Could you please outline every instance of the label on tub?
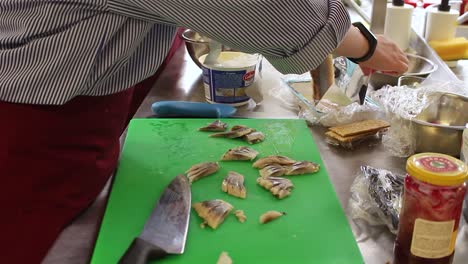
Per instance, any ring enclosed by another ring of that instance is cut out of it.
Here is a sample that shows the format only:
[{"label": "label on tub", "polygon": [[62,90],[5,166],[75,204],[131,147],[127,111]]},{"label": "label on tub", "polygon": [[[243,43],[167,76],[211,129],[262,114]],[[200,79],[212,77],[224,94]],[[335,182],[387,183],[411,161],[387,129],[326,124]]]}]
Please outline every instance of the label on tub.
[{"label": "label on tub", "polygon": [[206,99],[212,102],[219,103],[225,103],[234,104],[246,102],[250,99],[247,95],[245,91],[254,81],[255,75],[255,65],[245,70],[235,70],[231,71],[227,70],[221,70],[209,69],[203,66],[203,79],[205,90]]}]

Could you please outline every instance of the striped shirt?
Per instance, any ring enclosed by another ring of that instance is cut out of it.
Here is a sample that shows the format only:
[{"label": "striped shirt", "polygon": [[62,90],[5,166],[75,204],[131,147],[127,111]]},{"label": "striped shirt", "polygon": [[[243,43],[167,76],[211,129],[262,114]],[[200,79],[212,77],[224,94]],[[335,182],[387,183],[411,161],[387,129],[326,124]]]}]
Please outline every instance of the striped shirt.
[{"label": "striped shirt", "polygon": [[155,73],[163,61],[170,47],[178,27],[190,28],[235,49],[249,53],[260,53],[282,73],[304,73],[320,64],[326,56],[335,49],[350,27],[350,20],[347,12],[340,0],[174,0],[0,0],[0,100],[17,103],[60,105],[79,95],[98,96],[111,94],[122,91]]}]

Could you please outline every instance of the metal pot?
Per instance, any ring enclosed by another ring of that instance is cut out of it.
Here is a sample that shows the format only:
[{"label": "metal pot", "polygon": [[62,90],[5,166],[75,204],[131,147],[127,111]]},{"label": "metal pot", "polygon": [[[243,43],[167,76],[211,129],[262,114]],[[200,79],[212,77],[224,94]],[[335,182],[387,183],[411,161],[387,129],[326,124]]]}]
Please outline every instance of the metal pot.
[{"label": "metal pot", "polygon": [[455,157],[459,157],[462,143],[462,134],[468,121],[468,97],[450,93],[435,93],[429,96],[430,104],[421,113],[412,120],[414,126],[414,130],[416,138],[416,152],[433,152],[447,154]]},{"label": "metal pot", "polygon": [[432,73],[436,71],[438,67],[430,60],[421,56],[416,55],[412,54],[406,54],[409,60],[408,71],[400,76],[392,76],[378,72],[372,74],[370,78],[369,83],[376,91],[386,85],[394,86],[398,85],[398,81],[401,76],[408,76],[421,77],[426,78]]},{"label": "metal pot", "polygon": [[[186,30],[182,32],[180,36],[184,41],[188,52],[191,58],[196,64],[200,69],[202,65],[199,59],[202,55],[209,53],[210,47],[209,49],[209,44],[211,41],[211,39],[196,32],[190,29],[186,29]],[[234,50],[224,45],[222,47],[222,51],[232,51]]]}]

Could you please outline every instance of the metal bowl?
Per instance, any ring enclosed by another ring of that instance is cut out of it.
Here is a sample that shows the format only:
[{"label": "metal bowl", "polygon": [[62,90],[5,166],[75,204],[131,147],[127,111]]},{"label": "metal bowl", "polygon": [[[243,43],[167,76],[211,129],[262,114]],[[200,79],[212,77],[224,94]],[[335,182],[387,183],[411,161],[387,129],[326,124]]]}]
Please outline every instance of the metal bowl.
[{"label": "metal bowl", "polygon": [[408,76],[421,77],[425,78],[429,76],[429,75],[437,70],[437,65],[430,60],[421,56],[416,55],[412,54],[406,54],[409,60],[408,71],[402,75],[398,76],[392,76],[384,74],[379,72],[373,73],[368,83],[376,90],[381,88],[386,85],[394,86],[398,85],[398,81],[401,76]]},{"label": "metal bowl", "polygon": [[[182,32],[180,36],[184,41],[188,52],[191,58],[196,64],[197,66],[201,68],[202,64],[199,59],[202,55],[206,54],[210,51],[209,44],[211,41],[211,39],[196,32],[190,29],[186,29],[186,30]],[[234,50],[224,45],[222,47],[222,51],[232,51]]]},{"label": "metal bowl", "polygon": [[429,98],[430,104],[418,115],[412,121],[414,126],[414,130],[416,138],[416,152],[433,152],[447,154],[455,157],[459,157],[462,143],[462,134],[468,121],[468,97],[450,93],[433,93]]}]

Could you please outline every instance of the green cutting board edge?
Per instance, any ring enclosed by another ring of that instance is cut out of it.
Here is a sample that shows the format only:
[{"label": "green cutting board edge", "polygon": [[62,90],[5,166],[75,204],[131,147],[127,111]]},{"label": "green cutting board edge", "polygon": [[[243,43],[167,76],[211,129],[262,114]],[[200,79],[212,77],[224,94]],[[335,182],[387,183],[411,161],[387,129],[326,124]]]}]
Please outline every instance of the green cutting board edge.
[{"label": "green cutting board edge", "polygon": [[[321,169],[318,173],[291,177],[295,187],[290,197],[279,201],[255,182],[259,172],[247,161],[220,161],[221,168],[217,173],[193,183],[192,188],[192,202],[214,199],[222,199],[232,204],[236,209],[243,209],[248,219],[242,225],[232,213],[216,230],[199,227],[202,222],[193,209],[190,216],[190,222],[185,251],[182,255],[170,256],[157,263],[216,263],[221,251],[227,251],[235,264],[283,263],[364,263],[346,218],[337,198],[310,132],[304,120],[276,119],[223,119],[231,126],[237,124],[247,125],[263,132],[266,137],[264,142],[252,146],[240,140],[208,137],[209,133],[196,131],[198,128],[213,121],[213,119],[134,119],[130,124],[119,166],[114,181],[91,261],[92,264],[116,263],[134,238],[140,233],[146,220],[163,190],[176,175],[183,173],[193,164],[208,161],[216,161],[230,148],[242,145],[248,145],[260,152],[260,157],[276,154],[285,155],[297,160],[310,160],[320,164]],[[248,197],[244,200],[230,196],[221,191],[221,182],[230,170],[244,174]],[[259,224],[259,216],[269,210],[285,211],[287,215],[265,225]]]}]

